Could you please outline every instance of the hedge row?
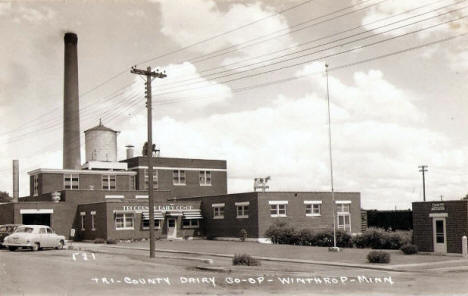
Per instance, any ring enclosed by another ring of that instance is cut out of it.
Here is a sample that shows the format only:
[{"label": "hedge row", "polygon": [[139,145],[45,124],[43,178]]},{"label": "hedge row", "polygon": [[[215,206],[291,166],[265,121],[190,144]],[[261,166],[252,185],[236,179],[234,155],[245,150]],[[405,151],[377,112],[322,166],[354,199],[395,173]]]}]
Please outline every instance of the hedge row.
[{"label": "hedge row", "polygon": [[[333,246],[333,230],[327,230],[315,232],[308,229],[296,230],[292,227],[285,224],[274,224],[267,229],[265,236],[271,240],[275,244],[286,244],[297,245],[316,246],[329,247]],[[352,247],[353,244],[351,235],[341,230],[336,230],[337,246],[340,247]]]},{"label": "hedge row", "polygon": [[399,249],[403,246],[412,243],[412,231],[400,231],[390,232],[380,228],[370,228],[362,234],[356,235],[353,239],[354,245],[358,248],[387,249]]},{"label": "hedge row", "polygon": [[[362,248],[385,249],[400,249],[403,245],[411,244],[412,240],[412,235],[411,231],[404,231],[388,232],[382,229],[373,228],[369,228],[365,233],[353,236],[341,230],[336,231],[337,246],[348,248],[353,247]],[[325,230],[314,232],[308,229],[298,230],[284,223],[271,225],[265,233],[265,236],[271,240],[275,244],[286,244],[297,245],[318,246],[329,247],[333,246],[333,230]]]}]

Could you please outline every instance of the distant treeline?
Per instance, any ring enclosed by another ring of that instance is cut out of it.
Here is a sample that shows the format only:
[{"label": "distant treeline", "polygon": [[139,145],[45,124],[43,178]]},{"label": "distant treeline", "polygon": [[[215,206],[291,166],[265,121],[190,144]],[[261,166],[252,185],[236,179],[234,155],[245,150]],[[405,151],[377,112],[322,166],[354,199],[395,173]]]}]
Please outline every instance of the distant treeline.
[{"label": "distant treeline", "polygon": [[373,227],[382,228],[388,230],[413,230],[412,210],[391,210],[387,211],[373,210],[367,210],[367,227]]}]

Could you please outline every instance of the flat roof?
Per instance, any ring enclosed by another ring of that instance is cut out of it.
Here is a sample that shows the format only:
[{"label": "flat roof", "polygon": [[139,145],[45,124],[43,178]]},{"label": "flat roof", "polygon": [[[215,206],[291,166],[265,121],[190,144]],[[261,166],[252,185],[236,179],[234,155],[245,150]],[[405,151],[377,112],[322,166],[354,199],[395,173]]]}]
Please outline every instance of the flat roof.
[{"label": "flat roof", "polygon": [[62,174],[60,173],[77,174],[95,174],[100,175],[104,174],[109,175],[136,175],[137,173],[133,171],[123,171],[101,170],[83,170],[61,169],[54,169],[42,168],[38,168],[38,169],[28,172],[28,175],[35,175],[41,173],[57,173]]}]

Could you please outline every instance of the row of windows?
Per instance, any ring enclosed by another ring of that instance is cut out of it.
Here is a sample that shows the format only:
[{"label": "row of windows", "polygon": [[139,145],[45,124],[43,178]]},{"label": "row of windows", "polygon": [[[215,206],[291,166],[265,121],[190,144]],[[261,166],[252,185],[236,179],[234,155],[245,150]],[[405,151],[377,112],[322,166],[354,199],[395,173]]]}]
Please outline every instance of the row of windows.
[{"label": "row of windows", "polygon": [[[287,217],[287,201],[270,201],[270,217]],[[305,216],[321,216],[321,201],[305,201]],[[248,208],[249,202],[241,202],[239,203],[235,203],[236,209],[237,218],[248,218]],[[225,206],[224,202],[219,204],[212,204],[213,212],[213,219],[224,219],[224,210]],[[336,210],[338,214],[343,213],[341,214],[349,213],[350,209],[349,204],[340,204],[342,203],[336,205]]]},{"label": "row of windows", "polygon": [[[114,220],[116,230],[134,230],[135,226],[135,213],[116,213]],[[199,219],[182,219],[182,228],[199,228]],[[149,229],[149,219],[145,219],[143,218],[141,222],[141,228],[144,230]],[[161,221],[164,220],[154,219],[154,229],[161,229]],[[170,222],[174,223],[168,227],[175,227],[175,220],[168,220],[168,224]]]},{"label": "row of windows", "polygon": [[[239,203],[235,203],[236,209],[236,218],[248,218],[249,212],[249,202],[237,202]],[[213,218],[216,219],[224,219],[224,209],[225,207],[224,203],[220,203],[222,204],[212,204],[213,210]]]},{"label": "row of windows", "polygon": [[[79,174],[64,174],[64,182],[63,188],[70,190],[79,190]],[[106,190],[116,190],[116,175],[102,175],[101,180],[101,189]],[[184,170],[173,170],[173,185],[186,185],[186,176]],[[199,171],[199,182],[201,186],[211,186],[211,171]],[[38,196],[38,175],[33,175],[33,196]],[[158,170],[153,170],[153,189],[158,189]],[[129,190],[135,190],[136,186],[135,176],[129,176]],[[147,170],[145,168],[144,173],[144,190],[147,190],[149,186],[149,179]]]}]

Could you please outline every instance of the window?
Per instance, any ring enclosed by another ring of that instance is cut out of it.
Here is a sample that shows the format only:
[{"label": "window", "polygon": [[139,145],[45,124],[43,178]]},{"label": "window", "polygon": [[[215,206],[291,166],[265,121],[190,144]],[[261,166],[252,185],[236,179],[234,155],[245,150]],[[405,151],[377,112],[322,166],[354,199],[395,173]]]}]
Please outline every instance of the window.
[{"label": "window", "polygon": [[176,185],[184,185],[186,184],[185,171],[183,170],[174,170],[173,173],[173,184]]},{"label": "window", "polygon": [[39,231],[40,234],[46,234],[46,228],[40,228]]},{"label": "window", "polygon": [[[142,229],[149,229],[149,219],[142,219]],[[159,229],[161,228],[160,225],[160,221],[162,220],[154,219],[154,227],[155,229]]]},{"label": "window", "polygon": [[320,216],[321,214],[321,205],[322,201],[304,201],[305,207],[305,212],[306,216]]},{"label": "window", "polygon": [[79,175],[77,174],[65,174],[64,177],[64,189],[79,189]]},{"label": "window", "polygon": [[81,230],[84,231],[85,229],[85,222],[86,212],[80,212],[81,220]]},{"label": "window", "polygon": [[47,233],[50,234],[54,234],[54,231],[50,228],[46,228]]},{"label": "window", "polygon": [[136,190],[136,181],[135,176],[129,176],[129,190]]},{"label": "window", "polygon": [[350,212],[350,208],[349,206],[351,205],[347,204],[337,204],[337,212],[340,213],[340,212],[343,213],[348,213]]},{"label": "window", "polygon": [[236,202],[235,204],[236,206],[237,218],[248,218],[248,214],[249,202]]},{"label": "window", "polygon": [[224,203],[220,203],[218,204],[212,204],[213,210],[213,218],[216,219],[224,219],[224,209],[225,205]]},{"label": "window", "polygon": [[94,231],[95,231],[95,219],[96,211],[92,211],[90,212],[91,216],[91,230]]},{"label": "window", "polygon": [[33,178],[33,196],[38,196],[38,175],[34,175]]},{"label": "window", "polygon": [[[157,170],[153,170],[153,189],[157,189],[158,187],[158,172]],[[149,182],[148,171],[146,168],[144,171],[144,176],[145,182],[144,189],[147,190],[148,190],[149,186]]]},{"label": "window", "polygon": [[211,172],[209,171],[200,171],[199,174],[200,185],[203,186],[211,186]]},{"label": "window", "polygon": [[114,175],[102,175],[102,189],[107,190],[115,190],[116,188],[116,176]]},{"label": "window", "polygon": [[132,213],[116,213],[115,216],[115,229],[118,230],[133,230],[134,228],[134,214]]},{"label": "window", "polygon": [[351,230],[351,226],[350,207],[351,201],[336,201],[337,222],[337,228],[346,231],[350,232]]},{"label": "window", "polygon": [[199,220],[197,219],[183,219],[182,222],[183,227],[186,228],[198,228],[199,226]]},{"label": "window", "polygon": [[269,201],[270,207],[270,216],[273,217],[286,217],[287,215],[287,207],[288,201]]}]

